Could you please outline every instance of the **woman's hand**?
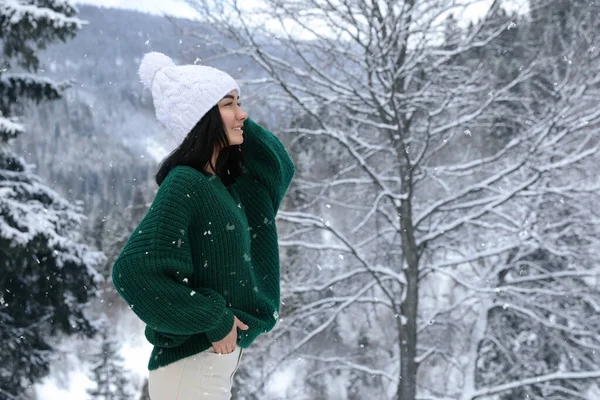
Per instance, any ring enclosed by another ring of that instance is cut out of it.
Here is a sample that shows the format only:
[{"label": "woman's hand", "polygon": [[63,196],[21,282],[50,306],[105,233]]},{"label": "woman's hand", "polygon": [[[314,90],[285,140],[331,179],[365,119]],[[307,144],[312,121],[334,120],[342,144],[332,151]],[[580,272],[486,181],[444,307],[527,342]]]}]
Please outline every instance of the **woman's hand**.
[{"label": "woman's hand", "polygon": [[237,345],[237,328],[243,330],[247,330],[248,326],[242,322],[234,315],[234,324],[232,329],[230,333],[223,339],[217,342],[212,343],[214,349],[216,353],[221,354],[227,354],[232,353],[235,349]]}]

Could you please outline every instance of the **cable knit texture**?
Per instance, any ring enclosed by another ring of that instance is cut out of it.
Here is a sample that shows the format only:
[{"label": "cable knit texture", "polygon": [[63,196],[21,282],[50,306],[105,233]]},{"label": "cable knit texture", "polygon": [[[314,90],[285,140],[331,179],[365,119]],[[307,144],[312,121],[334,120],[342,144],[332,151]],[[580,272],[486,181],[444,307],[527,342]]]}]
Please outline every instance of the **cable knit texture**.
[{"label": "cable knit texture", "polygon": [[147,367],[152,370],[205,350],[213,343],[222,339],[232,330],[234,315],[250,327],[247,331],[238,330],[238,345],[247,349],[259,334],[271,331],[279,315],[280,294],[279,255],[275,216],[294,175],[294,167],[283,145],[272,133],[249,119],[244,122],[244,173],[235,184],[226,188],[218,177],[184,166],[175,167],[162,183],[150,208],[127,242],[113,267],[112,277],[115,288],[146,326],[145,336],[154,347]]}]

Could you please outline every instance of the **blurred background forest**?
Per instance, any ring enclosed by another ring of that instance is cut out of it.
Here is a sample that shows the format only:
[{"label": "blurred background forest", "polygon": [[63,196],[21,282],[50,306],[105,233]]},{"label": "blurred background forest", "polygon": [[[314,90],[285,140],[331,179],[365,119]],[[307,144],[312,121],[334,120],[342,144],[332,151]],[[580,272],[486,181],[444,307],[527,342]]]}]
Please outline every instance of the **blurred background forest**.
[{"label": "blurred background forest", "polygon": [[[245,355],[234,385],[234,399],[426,400],[600,399],[599,193],[600,103],[600,2],[576,0],[482,1],[417,0],[327,1],[264,0],[249,19],[229,1],[188,1],[198,13],[196,20],[160,16],[129,10],[70,3],[66,0],[0,0],[0,327],[0,399],[147,399],[146,367],[150,349],[141,324],[114,291],[110,281],[111,265],[150,205],[157,188],[154,181],[166,134],[155,118],[150,94],[143,91],[136,72],[144,52],[161,51],[181,63],[202,63],[226,70],[242,83],[242,103],[251,116],[281,137],[296,165],[297,174],[279,215],[282,287],[281,314],[277,328],[257,340]],[[266,29],[260,17],[281,23],[273,30]],[[475,4],[479,11],[475,16],[465,10]]]}]

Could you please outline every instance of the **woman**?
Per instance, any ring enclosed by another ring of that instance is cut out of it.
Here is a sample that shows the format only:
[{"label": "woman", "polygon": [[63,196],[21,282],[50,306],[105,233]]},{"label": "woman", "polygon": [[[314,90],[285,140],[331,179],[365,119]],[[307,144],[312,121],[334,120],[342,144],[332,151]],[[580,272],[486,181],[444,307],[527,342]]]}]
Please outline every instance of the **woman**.
[{"label": "woman", "polygon": [[224,72],[210,67],[193,65],[177,66],[165,55],[153,52],[145,55],[140,65],[139,74],[145,86],[151,89],[157,117],[179,145],[162,163],[156,177],[159,189],[148,212],[130,237],[113,267],[112,277],[115,288],[146,326],[145,336],[154,347],[149,362],[149,392],[152,400],[230,399],[233,377],[239,365],[243,348],[249,347],[258,335],[272,329],[278,317],[280,299],[278,246],[275,216],[294,174],[294,167],[283,146],[275,136],[251,120],[238,102],[240,90],[234,79]]}]

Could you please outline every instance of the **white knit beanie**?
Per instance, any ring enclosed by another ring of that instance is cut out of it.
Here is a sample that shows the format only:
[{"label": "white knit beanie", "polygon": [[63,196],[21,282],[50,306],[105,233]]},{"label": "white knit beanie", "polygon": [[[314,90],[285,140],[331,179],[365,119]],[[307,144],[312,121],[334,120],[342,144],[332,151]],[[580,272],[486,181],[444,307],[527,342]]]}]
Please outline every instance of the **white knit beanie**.
[{"label": "white knit beanie", "polygon": [[178,146],[200,119],[226,95],[233,90],[237,90],[239,96],[240,88],[236,81],[227,73],[212,67],[197,65],[190,65],[176,66],[172,59],[162,53],[151,52],[144,55],[140,65],[138,73],[144,86],[151,90],[157,119],[165,126]]}]

